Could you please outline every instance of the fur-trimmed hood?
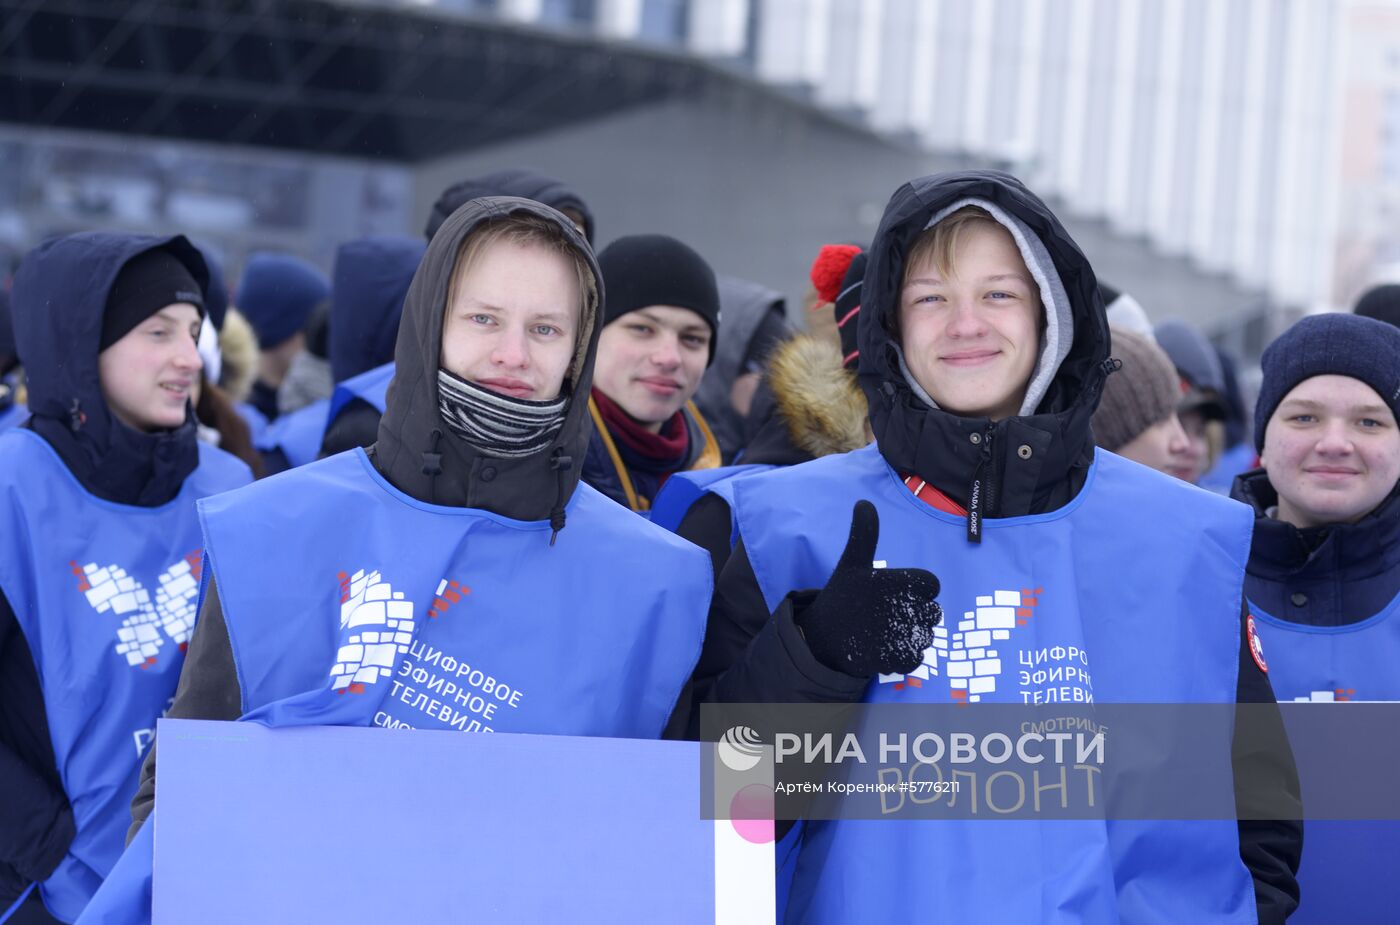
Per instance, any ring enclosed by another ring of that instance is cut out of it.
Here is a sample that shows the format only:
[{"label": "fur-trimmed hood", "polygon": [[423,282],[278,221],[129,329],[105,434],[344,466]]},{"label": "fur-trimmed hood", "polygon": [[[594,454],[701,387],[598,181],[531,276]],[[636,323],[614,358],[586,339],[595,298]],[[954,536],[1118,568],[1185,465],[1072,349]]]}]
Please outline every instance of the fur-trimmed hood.
[{"label": "fur-trimmed hood", "polygon": [[847,452],[865,446],[869,441],[866,400],[852,372],[842,367],[839,348],[829,340],[811,335],[798,335],[776,347],[772,352],[750,416],[752,435],[739,461],[746,464],[793,465],[823,456]]},{"label": "fur-trimmed hood", "polygon": [[778,411],[793,442],[815,458],[859,449],[867,444],[867,405],[854,374],[843,367],[839,348],[830,342],[801,334],[783,344],[773,352],[768,364],[768,375]]},{"label": "fur-trimmed hood", "polygon": [[219,344],[221,359],[221,372],[219,385],[234,404],[246,402],[258,370],[259,353],[255,334],[250,324],[236,308],[229,308],[226,314],[224,325],[219,335]]}]

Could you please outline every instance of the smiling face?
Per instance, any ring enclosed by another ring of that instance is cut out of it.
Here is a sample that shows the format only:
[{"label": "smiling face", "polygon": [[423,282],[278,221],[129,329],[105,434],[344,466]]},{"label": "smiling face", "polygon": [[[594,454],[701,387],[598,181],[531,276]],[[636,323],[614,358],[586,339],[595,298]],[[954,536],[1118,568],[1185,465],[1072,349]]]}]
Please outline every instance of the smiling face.
[{"label": "smiling face", "polygon": [[594,372],[594,386],[652,432],[656,432],[694,395],[708,363],[711,329],[703,317],[691,309],[657,305],[624,314],[602,329]]},{"label": "smiling face", "polygon": [[1358,521],[1376,508],[1390,493],[1400,475],[1400,430],[1391,411],[1371,387],[1352,377],[1325,375],[1304,380],[1284,397],[1267,424],[1261,462],[1279,496],[1278,518],[1301,528]]},{"label": "smiling face", "polygon": [[469,257],[461,258],[464,265],[454,278],[443,326],[440,361],[443,368],[467,381],[512,398],[540,401],[557,399],[576,352],[582,298],[578,275],[568,256],[539,244],[499,238],[485,243]]},{"label": "smiling face", "polygon": [[943,269],[939,268],[938,247],[913,249],[900,299],[899,320],[904,357],[912,375],[939,407],[958,415],[996,420],[1017,415],[1039,354],[1042,308],[1038,289],[1010,234],[992,219],[970,218],[957,232]]},{"label": "smiling face", "polygon": [[202,363],[197,350],[197,342],[201,321],[199,310],[190,303],[169,304],[146,319],[100,353],[98,359],[100,383],[109,408],[117,419],[133,429],[143,432],[177,428],[185,422],[187,406],[192,399]]}]

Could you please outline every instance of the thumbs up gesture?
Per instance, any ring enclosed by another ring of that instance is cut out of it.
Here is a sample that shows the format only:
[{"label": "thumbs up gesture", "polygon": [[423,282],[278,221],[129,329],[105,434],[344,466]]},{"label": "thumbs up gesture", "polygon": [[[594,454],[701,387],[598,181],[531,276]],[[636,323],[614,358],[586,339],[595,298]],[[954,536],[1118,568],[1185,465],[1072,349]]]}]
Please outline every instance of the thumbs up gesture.
[{"label": "thumbs up gesture", "polygon": [[856,677],[869,677],[879,673],[908,673],[917,668],[943,614],[935,599],[941,589],[937,577],[925,569],[877,569],[872,565],[879,534],[878,512],[872,503],[863,499],[855,504],[848,542],[828,582],[795,618],[814,656],[826,666]]}]

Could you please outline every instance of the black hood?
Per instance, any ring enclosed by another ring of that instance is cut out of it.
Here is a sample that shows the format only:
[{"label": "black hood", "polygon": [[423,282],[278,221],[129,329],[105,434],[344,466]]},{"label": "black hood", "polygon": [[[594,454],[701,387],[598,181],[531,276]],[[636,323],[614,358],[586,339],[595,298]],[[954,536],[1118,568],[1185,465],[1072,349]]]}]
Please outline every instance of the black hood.
[{"label": "black hood", "polygon": [[573,209],[579,212],[584,222],[584,234],[589,242],[595,241],[595,224],[592,212],[576,192],[560,180],[527,168],[512,168],[461,181],[445,190],[434,204],[425,229],[425,236],[429,241],[436,235],[447,217],[471,199],[486,197],[518,197],[544,204],[556,210]]},{"label": "black hood", "polygon": [[366,237],[346,242],[338,247],[335,261],[330,314],[329,355],[333,378],[338,383],[388,362],[393,358],[401,314],[406,293],[425,251],[425,244],[419,239],[396,235]]},{"label": "black hood", "polygon": [[185,424],[173,430],[143,434],[118,421],[109,409],[100,386],[98,356],[106,299],[119,270],[134,256],[160,247],[169,251],[186,266],[203,291],[208,289],[209,275],[202,254],[183,236],[163,237],[102,232],[75,234],[46,241],[25,257],[16,276],[12,295],[15,335],[26,378],[31,419],[25,424],[47,440],[83,485],[96,496],[123,504],[154,506],[171,500],[198,463],[195,419],[188,410]]},{"label": "black hood", "polygon": [[[601,276],[589,244],[565,216],[534,201],[510,197],[487,197],[471,200],[447,218],[430,243],[406,296],[394,357],[396,365],[372,454],[377,467],[396,487],[427,503],[478,508],[519,520],[550,519],[562,525],[562,510],[576,487],[591,432],[591,422],[587,403],[600,329],[597,320],[602,294]],[[579,335],[584,338],[577,372],[565,385],[571,396],[563,428],[547,448],[522,459],[487,458],[452,433],[440,418],[438,375],[444,314],[453,267],[462,241],[481,223],[519,211],[547,219],[557,224],[586,260],[594,276],[595,293],[585,306]]]},{"label": "black hood", "polygon": [[[1047,206],[1017,179],[1003,172],[973,170],[925,177],[906,184],[893,193],[871,246],[863,288],[863,309],[859,316],[859,380],[868,400],[871,425],[881,453],[898,472],[915,474],[966,506],[971,506],[973,481],[979,481],[978,502],[985,516],[1011,517],[1054,509],[1071,499],[1083,482],[1095,450],[1090,425],[1109,367],[1109,330],[1094,272],[1087,259]],[[1024,225],[1044,246],[1063,285],[1073,323],[1073,339],[1034,414],[1008,418],[994,424],[985,418],[962,417],[932,407],[917,397],[903,375],[896,347],[898,307],[906,253],[934,216],[958,202],[968,198],[986,201]]]}]

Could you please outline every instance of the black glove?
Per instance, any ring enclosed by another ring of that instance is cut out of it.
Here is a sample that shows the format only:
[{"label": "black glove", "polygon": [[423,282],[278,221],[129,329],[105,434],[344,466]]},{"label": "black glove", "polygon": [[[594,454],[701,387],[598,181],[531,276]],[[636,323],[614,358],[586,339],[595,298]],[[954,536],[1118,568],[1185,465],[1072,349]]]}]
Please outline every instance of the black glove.
[{"label": "black glove", "polygon": [[879,534],[878,512],[872,503],[863,499],[855,504],[848,542],[826,586],[794,618],[813,655],[825,666],[855,677],[869,677],[879,673],[910,673],[921,664],[924,650],[931,644],[934,628],[942,619],[942,610],[935,600],[941,588],[937,577],[925,569],[878,569],[871,566]]}]

